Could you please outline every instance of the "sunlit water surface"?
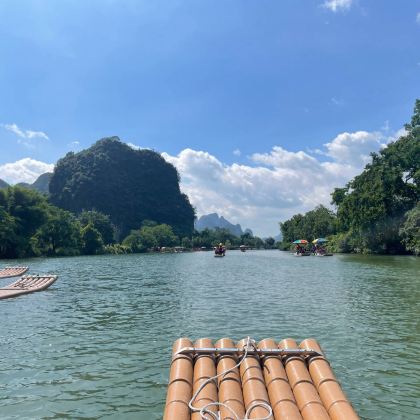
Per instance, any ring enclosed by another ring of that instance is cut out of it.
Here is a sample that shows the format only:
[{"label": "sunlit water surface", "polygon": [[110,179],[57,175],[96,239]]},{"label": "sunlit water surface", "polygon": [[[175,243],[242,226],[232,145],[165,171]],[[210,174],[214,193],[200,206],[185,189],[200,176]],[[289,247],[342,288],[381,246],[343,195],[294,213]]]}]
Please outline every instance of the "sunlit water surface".
[{"label": "sunlit water surface", "polygon": [[[180,336],[240,339],[248,335],[258,339],[269,337],[302,339],[315,336],[322,345],[344,389],[360,415],[367,419],[420,419],[420,387],[419,382],[420,338],[419,321],[420,259],[413,257],[346,256],[297,258],[279,251],[252,251],[244,253],[231,251],[226,258],[215,258],[208,252],[178,254],[83,257],[18,261],[30,265],[32,273],[56,273],[60,278],[48,291],[0,301],[0,419],[23,418],[97,418],[160,419],[163,411],[172,342]],[[10,280],[0,280],[0,287],[9,284]],[[0,266],[15,262],[1,261]]]}]

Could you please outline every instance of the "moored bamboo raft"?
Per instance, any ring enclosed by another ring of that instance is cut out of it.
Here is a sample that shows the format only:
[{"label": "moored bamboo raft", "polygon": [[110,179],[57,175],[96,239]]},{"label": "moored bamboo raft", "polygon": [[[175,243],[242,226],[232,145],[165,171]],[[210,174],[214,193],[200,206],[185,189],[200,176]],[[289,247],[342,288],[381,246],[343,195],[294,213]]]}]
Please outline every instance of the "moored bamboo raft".
[{"label": "moored bamboo raft", "polygon": [[25,294],[31,293],[39,291],[44,290],[53,284],[57,280],[58,276],[54,275],[29,275],[22,277],[18,280],[11,284],[3,288],[0,288],[0,299],[10,298]]},{"label": "moored bamboo raft", "polygon": [[211,419],[232,420],[255,419],[286,420],[355,420],[360,419],[343,392],[319,344],[313,339],[306,339],[298,345],[293,339],[286,339],[277,343],[272,339],[264,339],[257,344],[248,338],[240,341],[234,346],[232,339],[226,338],[217,341],[214,346],[211,339],[200,339],[195,342],[194,347],[188,338],[180,338],[174,343],[165,410],[163,420],[207,420]]},{"label": "moored bamboo raft", "polygon": [[15,266],[13,267],[6,267],[0,270],[0,279],[5,278],[20,276],[24,274],[24,273],[28,271],[28,267],[19,266]]}]

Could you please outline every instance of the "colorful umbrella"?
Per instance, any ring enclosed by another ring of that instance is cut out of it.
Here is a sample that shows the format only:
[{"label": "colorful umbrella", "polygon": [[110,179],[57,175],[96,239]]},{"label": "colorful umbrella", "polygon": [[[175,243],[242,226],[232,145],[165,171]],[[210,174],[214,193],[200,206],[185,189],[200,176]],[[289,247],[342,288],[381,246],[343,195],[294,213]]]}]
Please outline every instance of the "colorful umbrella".
[{"label": "colorful umbrella", "polygon": [[315,244],[321,243],[325,243],[329,241],[325,238],[318,238],[314,240],[311,242]]},{"label": "colorful umbrella", "polygon": [[296,240],[292,243],[297,244],[308,244],[308,241],[304,239],[298,239],[300,240]]}]

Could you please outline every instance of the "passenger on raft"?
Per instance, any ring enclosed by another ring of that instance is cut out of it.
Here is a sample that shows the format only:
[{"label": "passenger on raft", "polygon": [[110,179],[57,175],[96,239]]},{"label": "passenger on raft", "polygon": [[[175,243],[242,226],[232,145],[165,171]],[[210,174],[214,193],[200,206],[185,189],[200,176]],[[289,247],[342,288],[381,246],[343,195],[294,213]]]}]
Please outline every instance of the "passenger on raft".
[{"label": "passenger on raft", "polygon": [[304,249],[301,245],[297,244],[299,245],[296,245],[296,254],[302,254],[304,253]]},{"label": "passenger on raft", "polygon": [[226,250],[222,243],[219,243],[218,247],[217,245],[215,249],[215,254],[218,255],[225,255]]}]

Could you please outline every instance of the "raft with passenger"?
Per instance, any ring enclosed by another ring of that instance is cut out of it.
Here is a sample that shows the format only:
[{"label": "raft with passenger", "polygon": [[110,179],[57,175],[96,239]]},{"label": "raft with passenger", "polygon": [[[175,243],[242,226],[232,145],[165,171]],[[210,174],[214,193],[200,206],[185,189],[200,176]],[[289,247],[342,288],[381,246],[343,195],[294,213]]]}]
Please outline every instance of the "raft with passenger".
[{"label": "raft with passenger", "polygon": [[315,248],[314,251],[314,255],[318,257],[324,257],[333,256],[333,254],[327,251],[325,247],[328,241],[326,238],[318,238],[312,241],[312,244],[313,242]]},{"label": "raft with passenger", "polygon": [[226,252],[226,250],[225,246],[221,243],[219,243],[219,245],[215,247],[214,252],[215,250],[214,256],[217,257],[224,257]]},{"label": "raft with passenger", "polygon": [[194,344],[187,338],[181,338],[174,342],[166,402],[163,419],[168,420],[268,419],[275,420],[287,419],[292,420],[359,420],[358,416],[342,390],[320,345],[313,339],[303,340],[299,345],[292,339],[287,339],[277,342],[272,339],[265,339],[257,343],[249,337],[236,343],[227,337],[214,342],[208,338],[199,339]]},{"label": "raft with passenger", "polygon": [[309,256],[312,254],[305,249],[307,248],[305,248],[308,243],[309,242],[305,239],[297,239],[299,240],[295,240],[293,243],[295,246],[295,253],[294,251],[293,255],[299,257],[305,256]]}]

